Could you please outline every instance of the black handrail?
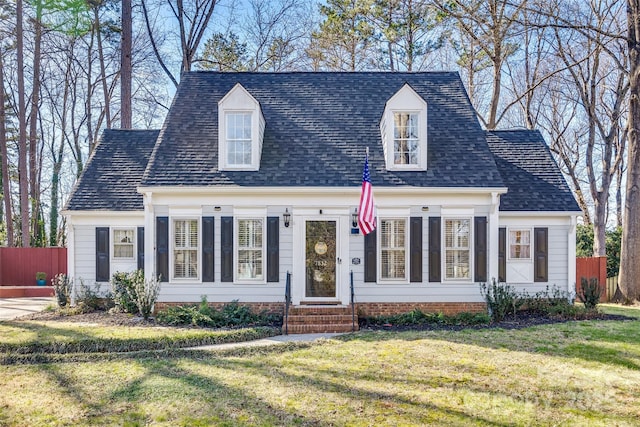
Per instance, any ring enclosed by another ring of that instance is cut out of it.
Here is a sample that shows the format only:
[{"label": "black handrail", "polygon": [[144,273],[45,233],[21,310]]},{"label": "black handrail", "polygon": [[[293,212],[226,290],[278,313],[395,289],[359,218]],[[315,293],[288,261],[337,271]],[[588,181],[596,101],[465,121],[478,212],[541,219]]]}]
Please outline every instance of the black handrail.
[{"label": "black handrail", "polygon": [[350,271],[350,300],[352,311],[352,332],[355,332],[355,308],[354,299],[355,301],[354,294],[354,286],[353,271]]},{"label": "black handrail", "polygon": [[291,302],[291,274],[288,270],[286,274],[285,298],[285,318],[284,322],[285,328],[285,335],[288,335],[288,317],[289,309]]}]

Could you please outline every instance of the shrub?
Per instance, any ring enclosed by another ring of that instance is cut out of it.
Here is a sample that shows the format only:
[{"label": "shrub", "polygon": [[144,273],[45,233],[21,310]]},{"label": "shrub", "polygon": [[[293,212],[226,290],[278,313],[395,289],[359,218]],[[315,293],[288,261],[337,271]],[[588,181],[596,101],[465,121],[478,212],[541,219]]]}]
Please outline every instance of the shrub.
[{"label": "shrub", "polygon": [[59,307],[64,307],[70,303],[70,295],[72,284],[72,282],[66,274],[60,273],[55,276],[52,280],[52,285],[53,285],[56,298]]},{"label": "shrub", "polygon": [[153,308],[158,296],[160,289],[160,278],[153,278],[145,281],[143,274],[134,274],[134,278],[131,289],[127,289],[128,294],[130,299],[135,303],[139,313],[147,321],[153,312]]},{"label": "shrub", "polygon": [[600,289],[598,278],[594,277],[588,279],[582,276],[581,281],[580,291],[578,293],[578,297],[584,305],[587,310],[591,310],[595,309],[600,300],[601,292],[601,287]]},{"label": "shrub", "polygon": [[523,296],[524,302],[523,306],[528,312],[541,315],[559,315],[564,312],[570,313],[574,304],[573,295],[566,291],[563,291],[555,285],[550,288],[547,286],[545,290],[538,292],[532,296],[525,293]]},{"label": "shrub", "polygon": [[275,314],[271,314],[264,311],[260,313],[253,313],[249,307],[240,304],[235,300],[223,306],[219,311],[209,307],[206,296],[202,296],[201,301],[199,305],[183,305],[170,307],[157,313],[156,320],[160,323],[177,326],[182,325],[186,325],[206,327],[226,327],[249,326],[282,324],[282,316]]},{"label": "shrub", "polygon": [[489,315],[493,321],[501,321],[510,313],[515,315],[517,311],[525,302],[524,298],[511,286],[505,283],[499,283],[494,279],[491,284],[480,283],[480,291],[486,302]]},{"label": "shrub", "polygon": [[419,309],[415,309],[409,312],[386,316],[378,316],[360,317],[360,324],[364,326],[371,325],[417,326],[424,325],[454,325],[459,326],[485,324],[489,323],[490,319],[486,313],[472,313],[464,312],[449,316],[445,315],[441,312],[433,313],[424,313]]},{"label": "shrub", "polygon": [[75,292],[75,301],[77,305],[83,308],[83,312],[89,312],[99,310],[105,310],[113,306],[113,301],[109,293],[101,294],[99,283],[95,283],[93,287],[87,285],[80,279],[80,286],[76,286],[74,290]]},{"label": "shrub", "polygon": [[135,302],[130,296],[134,291],[134,282],[144,280],[142,270],[137,270],[134,272],[118,272],[114,273],[110,282],[115,306],[118,311],[135,314],[138,313],[138,308]]}]

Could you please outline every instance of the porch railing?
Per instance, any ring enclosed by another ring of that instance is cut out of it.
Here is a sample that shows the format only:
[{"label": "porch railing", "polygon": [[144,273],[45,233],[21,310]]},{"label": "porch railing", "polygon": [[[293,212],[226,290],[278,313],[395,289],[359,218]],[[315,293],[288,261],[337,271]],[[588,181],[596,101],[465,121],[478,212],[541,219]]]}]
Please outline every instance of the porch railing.
[{"label": "porch railing", "polygon": [[354,280],[353,271],[350,271],[350,301],[352,312],[352,332],[355,332],[355,306],[354,301],[355,303],[354,284]]},{"label": "porch railing", "polygon": [[291,274],[288,270],[286,274],[285,298],[285,306],[284,321],[284,325],[285,329],[284,334],[288,336],[288,320],[289,310],[291,303]]}]

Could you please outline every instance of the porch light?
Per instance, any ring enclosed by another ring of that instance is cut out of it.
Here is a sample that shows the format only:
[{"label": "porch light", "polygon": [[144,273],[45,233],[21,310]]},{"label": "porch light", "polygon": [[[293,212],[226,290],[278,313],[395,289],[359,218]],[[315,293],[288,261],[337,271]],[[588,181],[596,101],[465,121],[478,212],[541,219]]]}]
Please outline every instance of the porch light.
[{"label": "porch light", "polygon": [[358,226],[358,218],[357,207],[356,209],[355,207],[354,212],[352,215],[352,228],[357,228]]},{"label": "porch light", "polygon": [[285,227],[289,227],[291,218],[291,214],[288,212],[288,208],[285,208],[285,213],[283,213],[283,217],[284,225]]}]

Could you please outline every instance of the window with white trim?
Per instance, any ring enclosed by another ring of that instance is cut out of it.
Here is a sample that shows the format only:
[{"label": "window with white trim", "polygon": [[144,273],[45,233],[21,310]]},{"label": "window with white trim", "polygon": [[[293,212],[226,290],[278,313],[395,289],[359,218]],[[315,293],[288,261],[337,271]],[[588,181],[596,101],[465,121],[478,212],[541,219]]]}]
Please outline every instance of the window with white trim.
[{"label": "window with white trim", "polygon": [[126,229],[113,229],[113,258],[117,260],[120,259],[125,259],[129,260],[134,259],[135,255],[134,248],[134,238],[135,234],[134,229],[128,228]]},{"label": "window with white trim", "polygon": [[237,262],[236,267],[236,279],[242,281],[262,281],[264,278],[264,257],[265,249],[264,244],[266,240],[264,234],[264,219],[260,218],[242,218],[237,220],[237,234],[236,257]]},{"label": "window with white trim", "polygon": [[419,161],[419,152],[420,148],[419,137],[419,132],[418,113],[400,112],[394,112],[394,142],[393,161],[395,165],[418,165]]},{"label": "window with white trim", "polygon": [[199,270],[198,262],[199,240],[199,222],[195,219],[181,219],[173,221],[173,231],[174,235],[173,248],[173,278],[178,279],[197,279]]},{"label": "window with white trim", "polygon": [[406,280],[407,276],[407,223],[406,219],[380,219],[380,278],[383,280]]},{"label": "window with white trim", "polygon": [[509,257],[512,259],[531,259],[531,229],[515,229],[513,230],[509,230]]},{"label": "window with white trim", "polygon": [[444,226],[445,258],[445,279],[470,279],[470,219],[444,219]]},{"label": "window with white trim", "polygon": [[226,136],[227,158],[227,164],[231,167],[238,167],[251,166],[252,162],[252,112],[227,112],[225,116],[226,118]]}]

